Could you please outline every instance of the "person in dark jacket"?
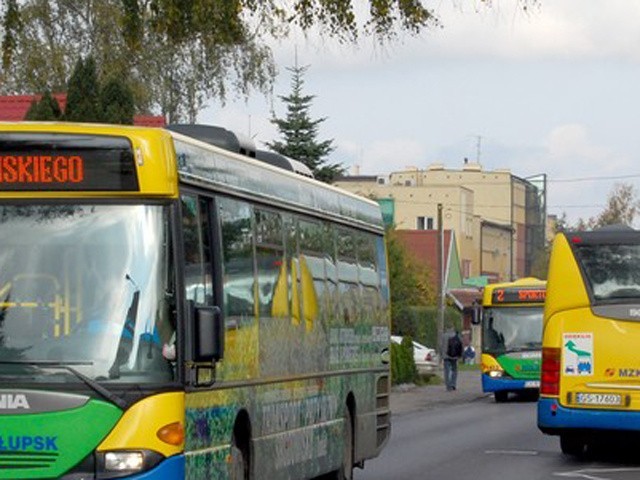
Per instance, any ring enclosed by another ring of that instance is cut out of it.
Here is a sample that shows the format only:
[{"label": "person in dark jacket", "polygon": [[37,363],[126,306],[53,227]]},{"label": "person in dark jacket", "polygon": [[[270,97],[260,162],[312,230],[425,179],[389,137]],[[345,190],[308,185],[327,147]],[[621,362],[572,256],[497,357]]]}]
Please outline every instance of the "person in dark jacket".
[{"label": "person in dark jacket", "polygon": [[447,390],[450,391],[456,390],[457,379],[458,361],[462,356],[462,342],[458,331],[452,329],[444,334],[443,345],[444,379]]}]

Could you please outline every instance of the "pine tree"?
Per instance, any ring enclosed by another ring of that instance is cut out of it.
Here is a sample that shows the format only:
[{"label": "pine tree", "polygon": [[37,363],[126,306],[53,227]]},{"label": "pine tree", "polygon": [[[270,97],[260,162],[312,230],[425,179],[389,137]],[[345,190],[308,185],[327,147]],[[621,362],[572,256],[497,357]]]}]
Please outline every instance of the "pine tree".
[{"label": "pine tree", "polygon": [[345,169],[341,164],[329,164],[326,158],[335,148],[332,140],[317,141],[319,125],[326,120],[326,116],[312,121],[309,113],[310,107],[315,95],[304,95],[302,91],[304,83],[303,77],[309,66],[302,66],[297,66],[286,69],[292,73],[292,94],[278,97],[287,105],[287,114],[285,118],[272,117],[271,122],[277,126],[283,140],[267,143],[268,147],[279,153],[302,162],[311,170],[316,178],[329,184],[337,177],[343,174]]},{"label": "pine tree", "polygon": [[60,120],[62,116],[61,110],[57,100],[53,97],[49,91],[46,91],[39,101],[34,100],[31,105],[25,117],[25,120],[36,121],[49,121]]},{"label": "pine tree", "polygon": [[133,94],[131,90],[125,82],[119,77],[112,77],[102,86],[100,94],[100,105],[102,112],[102,121],[115,124],[133,124],[135,109]]},{"label": "pine tree", "polygon": [[78,59],[68,83],[67,100],[65,112],[65,120],[69,121],[86,122],[98,122],[102,120],[99,102],[99,91],[98,78],[95,60],[90,56],[86,60]]}]

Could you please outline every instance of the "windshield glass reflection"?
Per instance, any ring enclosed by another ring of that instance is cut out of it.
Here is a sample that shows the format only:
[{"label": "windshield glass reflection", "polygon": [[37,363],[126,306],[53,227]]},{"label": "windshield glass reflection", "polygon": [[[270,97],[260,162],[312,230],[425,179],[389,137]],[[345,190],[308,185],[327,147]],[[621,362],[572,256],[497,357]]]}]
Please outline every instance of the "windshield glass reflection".
[{"label": "windshield glass reflection", "polygon": [[512,351],[541,350],[543,307],[504,307],[497,309],[486,309],[484,313],[483,328],[483,351],[489,353],[503,353]]},{"label": "windshield glass reflection", "polygon": [[175,329],[170,315],[169,294],[172,290],[168,268],[169,250],[167,230],[168,207],[154,205],[16,205],[0,207],[0,354],[0,381],[20,379],[24,381],[69,382],[78,380],[69,370],[46,367],[53,363],[72,365],[91,380],[134,383],[168,381],[173,378],[172,365],[162,356],[163,346],[171,342]]},{"label": "windshield glass reflection", "polygon": [[640,245],[575,245],[576,257],[581,265],[586,278],[590,286],[596,301],[637,302],[640,297]]}]

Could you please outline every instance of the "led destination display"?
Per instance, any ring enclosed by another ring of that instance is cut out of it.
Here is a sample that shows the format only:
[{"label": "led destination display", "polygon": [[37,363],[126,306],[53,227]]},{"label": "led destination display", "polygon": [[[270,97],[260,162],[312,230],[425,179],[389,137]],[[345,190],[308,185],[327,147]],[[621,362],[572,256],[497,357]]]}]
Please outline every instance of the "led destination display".
[{"label": "led destination display", "polygon": [[0,191],[138,191],[138,183],[132,147],[128,139],[119,137],[88,135],[22,133],[5,133],[0,133]]},{"label": "led destination display", "polygon": [[492,293],[492,301],[494,304],[505,303],[544,303],[546,296],[546,292],[545,288],[521,288],[514,287],[508,288],[495,289]]}]

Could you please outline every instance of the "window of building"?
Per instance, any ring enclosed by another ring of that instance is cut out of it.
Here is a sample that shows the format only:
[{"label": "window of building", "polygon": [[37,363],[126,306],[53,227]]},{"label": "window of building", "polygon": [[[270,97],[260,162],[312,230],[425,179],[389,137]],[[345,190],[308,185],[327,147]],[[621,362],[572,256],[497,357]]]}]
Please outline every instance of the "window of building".
[{"label": "window of building", "polygon": [[417,222],[416,229],[419,230],[433,230],[434,226],[433,217],[432,217],[421,216],[417,217]]}]

